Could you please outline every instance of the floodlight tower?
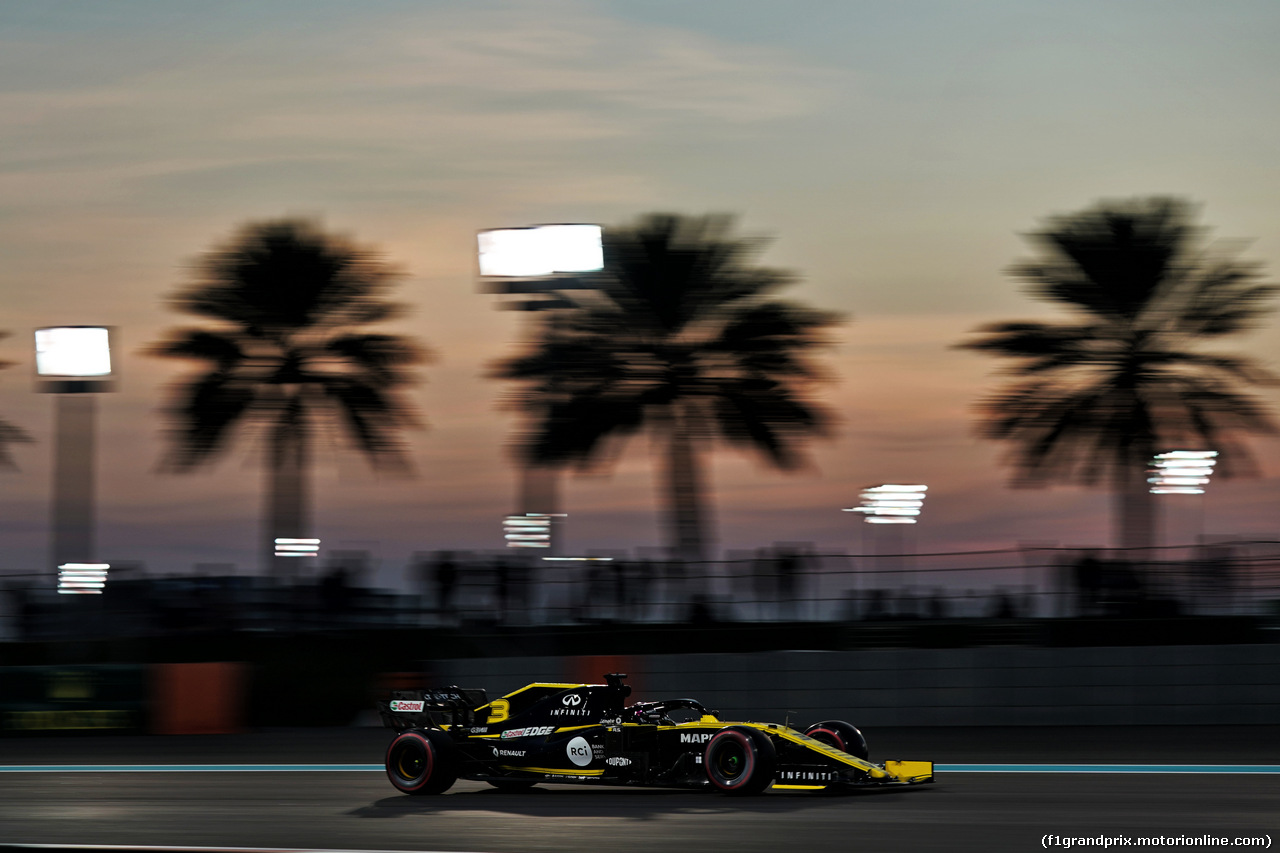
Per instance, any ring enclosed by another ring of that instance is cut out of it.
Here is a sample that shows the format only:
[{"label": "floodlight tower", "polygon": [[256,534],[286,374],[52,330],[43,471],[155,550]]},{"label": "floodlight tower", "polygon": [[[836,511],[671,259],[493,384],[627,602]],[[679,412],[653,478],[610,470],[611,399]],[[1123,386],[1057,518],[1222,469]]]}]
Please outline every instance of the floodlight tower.
[{"label": "floodlight tower", "polygon": [[1149,481],[1151,494],[1182,494],[1203,495],[1210,480],[1218,455],[1216,451],[1171,451],[1157,455],[1153,458]]},{"label": "floodlight tower", "polygon": [[[865,488],[861,493],[862,503],[856,507],[844,508],[844,512],[859,512],[864,514],[864,522],[875,525],[899,525],[916,524],[920,516],[927,489],[927,485],[913,484],[884,484]],[[906,564],[906,537],[902,535],[903,527],[876,528],[879,532],[872,537],[872,548],[866,549],[867,536],[864,532],[864,551],[869,550],[874,553],[864,555],[879,557],[896,556],[900,564]],[[883,532],[893,530],[895,535],[886,538]]]},{"label": "floodlight tower", "polygon": [[842,511],[864,513],[864,521],[877,524],[913,524],[917,522],[924,501],[927,485],[907,485],[885,484],[866,488],[861,492],[862,504],[857,507],[847,508]]},{"label": "floodlight tower", "polygon": [[[65,326],[36,329],[35,334],[36,389],[41,392],[55,394],[55,436],[51,544],[52,565],[65,580],[82,571],[100,571],[104,583],[106,566],[95,562],[95,445],[96,393],[113,390],[116,376],[111,363],[112,328],[92,326]],[[60,591],[68,591],[72,586],[60,584]],[[101,592],[101,585],[91,590]]]},{"label": "floodlight tower", "polygon": [[[478,236],[479,274],[483,291],[516,298],[500,301],[500,307],[511,310],[543,311],[567,307],[573,305],[559,291],[593,289],[599,286],[598,277],[603,269],[602,227],[594,224],[555,224],[481,231]],[[558,525],[565,515],[559,511],[558,472],[555,468],[519,461],[520,476],[516,515],[508,517],[504,530],[507,547],[539,547],[553,555],[559,552]],[[525,534],[511,531],[511,519],[520,519],[518,526],[537,522],[546,524],[546,540],[523,539]]]},{"label": "floodlight tower", "polygon": [[1197,518],[1198,535],[1203,535],[1203,516],[1204,512],[1203,497],[1217,461],[1218,451],[1201,451],[1175,450],[1155,455],[1148,471],[1149,492],[1154,495],[1188,495],[1201,496],[1194,502]]}]

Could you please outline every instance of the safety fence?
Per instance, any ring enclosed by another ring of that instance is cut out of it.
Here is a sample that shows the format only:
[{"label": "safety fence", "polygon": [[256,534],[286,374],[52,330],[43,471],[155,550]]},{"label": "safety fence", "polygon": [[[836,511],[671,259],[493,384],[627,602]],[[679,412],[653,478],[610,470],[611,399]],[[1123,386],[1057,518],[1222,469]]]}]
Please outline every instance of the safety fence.
[{"label": "safety fence", "polygon": [[782,651],[752,654],[642,654],[620,657],[531,657],[439,660],[431,664],[433,683],[485,688],[495,697],[536,680],[600,683],[605,671],[628,671],[636,701],[690,696],[723,713],[725,719],[787,721],[803,725],[825,719],[845,719],[864,727],[1057,725],[1071,736],[1082,737],[1075,727],[1099,725],[1195,725],[1274,724],[1280,717],[1280,645],[1159,646],[1155,647],[912,649],[841,651]]},{"label": "safety fence", "polygon": [[0,640],[267,630],[305,631],[344,628],[587,625],[591,624],[838,623],[938,620],[1207,616],[1280,616],[1280,541],[1226,541],[1185,547],[1106,552],[1032,545],[1013,549],[957,553],[871,555],[817,554],[802,545],[784,544],[715,561],[676,561],[618,552],[575,559],[517,559],[508,554],[445,552],[422,555],[404,569],[403,591],[376,590],[361,584],[372,566],[350,558],[288,582],[250,575],[150,577],[137,571],[109,580],[103,595],[58,595],[51,579],[18,572],[0,576]]}]

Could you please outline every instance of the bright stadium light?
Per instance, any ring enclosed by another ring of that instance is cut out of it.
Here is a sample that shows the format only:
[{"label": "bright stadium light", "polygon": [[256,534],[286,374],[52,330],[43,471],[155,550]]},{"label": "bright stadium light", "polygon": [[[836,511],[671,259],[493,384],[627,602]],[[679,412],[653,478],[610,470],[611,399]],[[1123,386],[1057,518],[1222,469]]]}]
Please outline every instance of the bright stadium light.
[{"label": "bright stadium light", "polygon": [[318,556],[321,540],[317,538],[274,538],[274,557],[313,557]]},{"label": "bright stadium light", "polygon": [[103,563],[66,563],[58,566],[58,582],[57,591],[61,594],[102,594],[105,588],[109,564]]},{"label": "bright stadium light", "polygon": [[42,377],[68,378],[107,377],[112,373],[109,340],[109,329],[105,327],[49,327],[35,330],[35,336],[37,374]]},{"label": "bright stadium light", "polygon": [[486,277],[530,278],[600,271],[603,267],[602,227],[594,224],[564,224],[488,230],[478,234],[480,275]]},{"label": "bright stadium light", "polygon": [[869,523],[886,524],[915,524],[920,514],[927,489],[927,485],[913,485],[885,484],[864,489],[861,493],[862,502],[860,506],[842,509],[847,512],[860,512],[864,514],[864,520]]},{"label": "bright stadium light", "polygon": [[1171,451],[1154,456],[1152,461],[1148,479],[1151,494],[1203,494],[1213,472],[1218,453],[1214,451]]},{"label": "bright stadium light", "polygon": [[552,543],[552,526],[556,519],[567,517],[565,513],[531,513],[506,516],[503,523],[504,539],[508,548],[550,548]]}]

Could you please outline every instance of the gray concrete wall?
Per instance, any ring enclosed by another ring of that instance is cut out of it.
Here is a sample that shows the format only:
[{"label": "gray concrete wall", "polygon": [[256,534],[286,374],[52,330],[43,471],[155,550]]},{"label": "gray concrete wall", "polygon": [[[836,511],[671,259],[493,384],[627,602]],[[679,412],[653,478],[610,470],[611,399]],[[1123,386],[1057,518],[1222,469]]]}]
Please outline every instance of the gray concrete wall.
[{"label": "gray concrete wall", "polygon": [[793,726],[830,718],[845,719],[859,726],[1080,725],[1206,725],[1275,723],[1280,717],[1280,645],[1063,648],[996,647],[940,650],[791,651],[753,654],[700,654],[617,657],[455,659],[436,662],[433,676],[441,683],[486,688],[492,698],[534,681],[602,681],[602,673],[615,669],[630,672],[635,701],[688,696],[722,712],[724,719],[791,720]]}]

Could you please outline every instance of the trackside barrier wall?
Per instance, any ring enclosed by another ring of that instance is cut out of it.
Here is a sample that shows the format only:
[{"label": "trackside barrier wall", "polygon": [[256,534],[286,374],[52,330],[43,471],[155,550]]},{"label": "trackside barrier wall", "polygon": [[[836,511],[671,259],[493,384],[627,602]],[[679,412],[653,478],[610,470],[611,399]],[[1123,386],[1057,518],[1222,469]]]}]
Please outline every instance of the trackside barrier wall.
[{"label": "trackside barrier wall", "polygon": [[81,665],[0,666],[0,735],[49,734],[73,732],[145,732],[149,709],[147,703],[148,669],[144,664],[90,664]]},{"label": "trackside barrier wall", "polygon": [[215,734],[234,733],[244,729],[245,664],[229,662],[153,664],[152,669],[151,710],[152,732],[156,734]]},{"label": "trackside barrier wall", "polygon": [[862,726],[1179,725],[1273,724],[1280,719],[1280,645],[1247,645],[1067,648],[998,647],[936,650],[790,651],[750,654],[641,655],[625,657],[521,657],[439,660],[431,664],[430,678],[438,683],[485,688],[493,698],[533,681],[600,681],[604,671],[629,671],[634,701],[691,696],[722,712],[724,718],[786,720],[801,724],[834,716]]}]

